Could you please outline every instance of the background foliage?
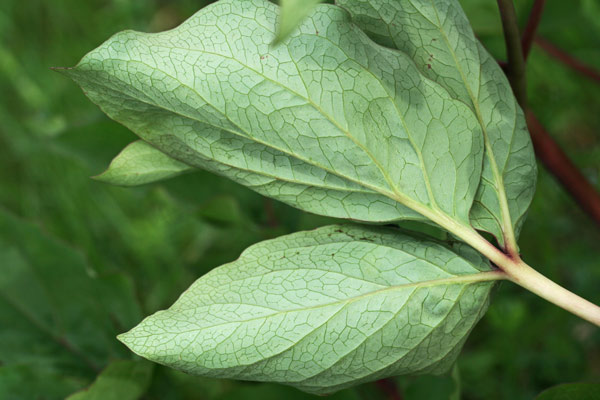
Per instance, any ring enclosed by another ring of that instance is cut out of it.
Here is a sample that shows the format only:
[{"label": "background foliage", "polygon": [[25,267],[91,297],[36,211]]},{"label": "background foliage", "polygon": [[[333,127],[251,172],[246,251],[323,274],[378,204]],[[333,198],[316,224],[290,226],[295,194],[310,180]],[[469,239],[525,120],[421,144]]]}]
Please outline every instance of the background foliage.
[{"label": "background foliage", "polygon": [[[57,399],[89,386],[109,363],[96,385],[123,391],[111,394],[116,399],[156,399],[313,398],[293,389],[275,385],[200,379],[137,360],[118,342],[115,335],[132,327],[144,316],[170,305],[196,278],[222,263],[234,260],[250,244],[291,232],[332,222],[265,199],[243,187],[202,171],[165,182],[133,189],[116,188],[89,179],[103,170],[122,147],[135,139],[133,134],[105,117],[71,82],[47,68],[75,64],[82,55],[116,32],[127,28],[156,32],[173,27],[199,9],[205,1],[65,0],[3,0],[0,5],[0,286],[0,399]],[[459,375],[463,399],[530,399],[547,387],[563,382],[600,381],[600,332],[587,323],[510,284],[501,285],[488,312],[469,339],[453,376]],[[519,242],[528,261],[545,274],[593,302],[600,303],[599,229],[581,211],[541,167],[538,190]],[[530,106],[588,178],[600,189],[600,86],[557,63],[535,46],[528,64]],[[590,65],[600,65],[600,6],[596,0],[581,0],[570,2],[548,1],[539,34]],[[500,59],[504,58],[500,21],[493,0],[463,0],[463,4],[481,41]],[[405,399],[449,398],[458,380],[448,377],[398,378]],[[333,399],[386,399],[382,385],[371,384],[336,394]],[[532,1],[517,1],[519,14],[524,22]],[[101,397],[92,390],[73,396],[78,400]]]}]

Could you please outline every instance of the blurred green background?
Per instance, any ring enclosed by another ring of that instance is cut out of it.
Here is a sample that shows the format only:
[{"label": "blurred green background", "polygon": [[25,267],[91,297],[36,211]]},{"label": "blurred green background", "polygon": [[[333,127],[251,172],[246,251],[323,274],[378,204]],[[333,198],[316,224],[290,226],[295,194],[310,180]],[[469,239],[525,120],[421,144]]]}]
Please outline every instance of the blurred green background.
[{"label": "blurred green background", "polygon": [[[0,5],[0,399],[60,399],[89,386],[109,363],[110,367],[97,384],[113,388],[120,378],[131,396],[81,393],[72,399],[282,399],[308,399],[313,397],[283,386],[195,378],[167,369],[135,359],[114,337],[151,313],[169,306],[196,278],[222,263],[234,260],[249,244],[284,234],[325,224],[329,220],[292,209],[209,173],[198,172],[160,183],[132,189],[112,187],[89,178],[101,172],[134,135],[106,117],[87,99],[76,85],[48,69],[53,66],[71,66],[115,32],[128,28],[154,32],[174,27],[208,2],[187,0],[1,0]],[[472,334],[452,376],[400,378],[396,382],[405,399],[449,399],[459,381],[463,399],[532,399],[545,388],[564,382],[600,382],[600,330],[511,284],[503,284],[495,295],[490,310]],[[577,206],[548,173],[540,167],[538,190],[520,241],[527,262],[566,287],[596,303],[600,303],[600,230]],[[555,61],[535,46],[528,64],[530,106],[597,189],[600,185],[600,86]],[[588,65],[600,65],[600,2],[596,0],[548,1],[539,33]],[[462,0],[479,38],[500,60],[504,58],[500,23],[494,0]],[[332,399],[392,399],[380,385],[370,384],[337,393]],[[519,17],[524,24],[532,1],[517,1]]]}]

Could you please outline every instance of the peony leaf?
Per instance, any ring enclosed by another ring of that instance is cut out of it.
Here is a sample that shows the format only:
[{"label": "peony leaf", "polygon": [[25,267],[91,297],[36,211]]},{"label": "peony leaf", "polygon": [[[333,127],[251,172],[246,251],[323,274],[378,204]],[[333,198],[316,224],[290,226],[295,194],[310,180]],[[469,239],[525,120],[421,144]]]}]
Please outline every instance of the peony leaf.
[{"label": "peony leaf", "polygon": [[523,113],[516,101],[506,77],[498,64],[477,40],[458,0],[416,0],[408,1],[386,0],[337,0],[336,2],[351,13],[355,22],[373,39],[383,45],[400,50],[412,58],[422,74],[443,86],[454,99],[462,101],[470,107],[477,116],[485,137],[486,154],[481,182],[471,213],[473,227],[493,233],[503,246],[506,236],[510,237],[513,230],[518,234],[534,195],[537,173],[535,158]]},{"label": "peony leaf", "polygon": [[297,233],[257,244],[246,250],[237,261],[216,268],[194,283],[170,309],[154,314],[119,339],[141,356],[186,372],[205,376],[285,383],[312,393],[329,393],[353,385],[394,375],[444,372],[451,367],[470,331],[486,310],[491,289],[502,274],[492,270],[487,262],[468,249],[464,258],[460,247],[453,250],[436,242],[415,238],[397,230],[356,226],[329,226],[312,231]]},{"label": "peony leaf", "polygon": [[222,0],[205,8],[174,30],[157,34],[147,34],[128,31],[116,35],[85,57],[75,68],[62,70],[82,86],[87,95],[111,117],[127,126],[162,152],[193,167],[204,168],[229,177],[261,193],[313,213],[368,222],[386,222],[410,219],[425,221],[429,219],[447,226],[460,225],[469,229],[469,214],[480,179],[483,153],[483,137],[475,114],[461,101],[452,98],[446,89],[427,78],[408,55],[378,46],[353,24],[345,11],[333,5],[319,5],[297,30],[278,46],[272,47],[279,8],[266,0]]}]

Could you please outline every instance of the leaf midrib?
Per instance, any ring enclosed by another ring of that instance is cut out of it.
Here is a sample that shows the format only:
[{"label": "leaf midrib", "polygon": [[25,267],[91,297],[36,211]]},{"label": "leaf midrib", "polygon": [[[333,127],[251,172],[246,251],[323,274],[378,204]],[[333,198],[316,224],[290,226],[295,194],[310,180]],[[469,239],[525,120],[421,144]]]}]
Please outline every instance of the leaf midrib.
[{"label": "leaf midrib", "polygon": [[[273,79],[235,58],[221,54],[201,49],[187,49],[176,46],[172,46],[166,47],[157,45],[157,47],[174,48],[189,51],[193,51],[209,55],[220,57],[237,63],[243,67],[255,73],[262,78],[287,91],[298,98],[303,100],[308,104],[313,107],[350,140],[366,154],[377,167],[389,187],[395,194],[404,196],[398,190],[383,167],[370,151],[351,134],[347,129],[342,126],[330,115],[308,96],[304,96],[292,89]],[[273,146],[265,144],[259,141],[252,135],[236,123],[231,120],[228,115],[206,100],[206,98],[193,88],[183,83],[177,78],[163,70],[161,72],[173,79],[199,96],[208,105],[225,117],[226,119],[245,133],[246,137],[272,148],[283,151]],[[138,59],[133,62],[139,62],[150,68],[156,68]],[[295,157],[303,161],[299,156],[293,155]],[[300,73],[299,77],[305,85]],[[295,61],[292,58],[292,62],[296,65]],[[320,165],[312,164],[321,168]],[[390,98],[394,104],[396,103]]]},{"label": "leaf midrib", "polygon": [[[296,245],[292,242],[290,247],[283,249],[269,252],[269,255],[298,251],[303,249],[314,248],[338,244],[345,246],[354,243],[358,243],[364,246],[375,246],[387,248],[404,254],[413,258],[405,263],[397,264],[396,268],[413,261],[420,261],[432,266],[449,275],[458,276],[472,275],[484,272],[491,272],[491,270],[485,271],[478,270],[472,263],[467,263],[473,267],[473,270],[478,272],[467,272],[460,274],[452,274],[430,260],[408,249],[395,247],[383,241],[378,242],[366,241],[353,237],[350,231],[336,232],[340,229],[344,229],[344,225],[332,225],[330,230],[337,227],[326,235],[329,240],[330,234],[337,233],[345,238],[336,237],[336,239],[326,242],[316,242],[303,245]],[[255,254],[252,247],[245,250],[236,260],[224,265],[232,265],[244,261],[258,262],[258,258],[264,255],[259,253]],[[453,257],[446,261],[446,265],[457,259],[464,259],[452,250]],[[430,242],[429,245],[435,248],[445,248],[441,243],[437,243],[428,238]],[[218,274],[219,269],[214,269],[204,276],[211,277]],[[233,279],[227,282],[228,284],[250,278],[252,276],[249,276],[238,279]],[[324,234],[329,231],[324,228],[318,228],[310,232],[317,232],[322,229]],[[340,271],[339,273],[344,275],[349,278],[362,280],[361,278],[347,275]],[[384,286],[375,282],[369,281],[362,279],[365,282]],[[282,269],[275,270],[263,267],[271,272],[282,270]],[[323,271],[326,272],[337,272],[335,271]],[[395,235],[400,232],[394,232]],[[326,238],[323,235],[322,239]]]},{"label": "leaf midrib", "polygon": [[[291,61],[295,66],[299,78],[302,82],[307,94],[305,97],[289,87],[284,86],[283,84],[270,78],[263,73],[238,60],[233,57],[201,49],[182,48],[177,46],[171,46],[177,48],[188,51],[196,51],[202,53],[224,58],[238,63],[244,67],[276,85],[288,91],[295,96],[304,100],[312,106],[365,153],[372,161],[376,165],[384,180],[396,196],[401,197],[408,197],[400,192],[385,169],[368,148],[355,138],[347,129],[343,127],[319,105],[310,98],[306,84],[295,59],[291,55],[289,51],[289,47],[285,46]],[[397,111],[398,116],[401,120],[408,139],[420,162],[425,184],[430,200],[432,209],[441,212],[434,197],[428,175],[421,152],[414,142],[404,118],[391,94],[387,91],[387,86],[371,71],[355,61],[337,44],[327,37],[317,35],[316,40],[325,40],[329,42],[344,54],[348,60],[352,60],[377,81],[385,91],[389,99]],[[229,40],[229,36],[217,23],[216,27],[224,36],[231,55],[235,53],[231,47]],[[270,29],[264,26],[256,21],[257,24],[267,31],[272,33]],[[299,36],[305,35],[315,39],[315,35],[309,35],[300,31]],[[243,16],[244,20],[249,18]]]},{"label": "leaf midrib", "polygon": [[[392,94],[388,90],[387,85],[369,69],[354,60],[342,49],[334,42],[327,37],[318,36],[320,40],[326,40],[341,51],[347,58],[359,65],[380,84],[388,96],[388,98],[395,108],[400,119],[408,140],[418,157],[424,179],[424,183],[431,203],[431,208],[438,211],[443,212],[437,204],[432,188],[428,172],[423,157],[422,152],[416,144],[409,128]],[[387,172],[377,161],[373,155],[361,146],[361,149],[366,152],[380,170],[385,180],[396,195],[401,195],[398,189],[391,179]],[[306,89],[306,85],[295,60],[290,56],[290,58],[296,67],[298,74]],[[360,146],[359,141],[354,142]],[[331,120],[328,114],[324,114]],[[317,109],[322,112],[320,107]],[[314,104],[311,99],[311,104]],[[351,136],[348,131],[348,136]],[[410,58],[406,56],[411,62]],[[307,35],[303,33],[301,35]]]},{"label": "leaf midrib", "polygon": [[[451,54],[461,78],[473,105],[475,113],[483,132],[487,158],[490,162],[492,172],[496,181],[493,186],[495,187],[500,207],[502,221],[500,225],[504,235],[515,236],[511,234],[513,227],[503,181],[503,177],[500,173],[491,144],[489,140],[489,136],[487,130],[487,126],[484,122],[479,106],[478,98],[476,99],[466,78],[454,50],[450,44],[448,36],[442,26],[437,7],[435,5],[433,0],[430,0],[431,5],[435,12],[437,22],[436,26],[443,37],[447,47]],[[479,45],[477,49],[479,55]],[[516,116],[515,118],[515,128],[516,126]],[[481,70],[481,61],[479,64]]]},{"label": "leaf midrib", "polygon": [[[506,279],[504,272],[495,270],[446,278],[385,287],[377,290],[368,292],[345,299],[337,300],[329,303],[280,311],[274,313],[246,319],[226,322],[208,326],[200,326],[196,329],[192,329],[185,331],[178,331],[174,333],[177,335],[204,330],[231,324],[240,324],[284,314],[308,310],[312,310],[339,304],[343,307],[351,303],[370,296],[378,295],[382,293],[413,288],[415,289],[439,285],[468,284]],[[169,309],[159,313],[173,314],[179,312],[179,308],[174,310]],[[156,336],[156,334],[148,335],[135,335],[136,338]],[[226,303],[217,303],[223,305]]]},{"label": "leaf midrib", "polygon": [[[321,169],[337,177],[352,182],[369,190],[360,190],[353,188],[319,185],[319,184],[293,180],[269,174],[263,171],[247,169],[227,163],[223,161],[210,159],[198,153],[194,150],[197,156],[208,162],[214,162],[237,170],[260,175],[275,180],[306,186],[316,187],[329,190],[344,191],[355,193],[376,194],[380,194],[392,200],[397,201],[390,193],[380,190],[361,181],[354,180],[314,162],[310,162],[296,155],[292,154],[272,145],[269,145],[253,137],[249,137],[227,128],[211,125],[216,129],[225,131],[231,134],[247,140],[252,140],[266,147],[282,153],[305,163]],[[172,113],[186,119],[204,124],[210,125],[210,123],[171,109],[166,106],[157,104],[148,100],[143,99],[113,88],[104,86],[109,90],[119,93],[121,95],[150,106],[157,108],[158,110],[165,111]],[[193,168],[199,168],[175,156],[168,154],[168,156],[176,160]],[[105,107],[99,105],[102,111],[111,114],[105,111]]]}]

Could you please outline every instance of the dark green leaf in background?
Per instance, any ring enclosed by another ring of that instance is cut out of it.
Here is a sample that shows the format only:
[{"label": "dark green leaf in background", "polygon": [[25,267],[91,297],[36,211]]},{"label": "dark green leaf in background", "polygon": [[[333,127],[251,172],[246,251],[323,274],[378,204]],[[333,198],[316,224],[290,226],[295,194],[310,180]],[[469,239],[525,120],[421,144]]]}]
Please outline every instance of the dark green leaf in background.
[{"label": "dark green leaf in background", "polygon": [[536,398],[536,400],[600,400],[600,384],[596,383],[573,383],[571,384],[565,384],[556,386],[545,391]]},{"label": "dark green leaf in background", "polygon": [[117,275],[97,277],[89,267],[81,254],[56,240],[45,235],[37,226],[19,219],[0,209],[0,323],[3,328],[0,332],[0,399],[22,399],[33,398],[42,393],[51,398],[66,396],[90,381],[110,358],[128,357],[127,353],[114,337],[120,330],[140,317],[141,313],[137,306],[130,281],[123,276]]},{"label": "dark green leaf in background", "polygon": [[67,400],[137,400],[145,393],[152,377],[152,373],[153,365],[144,361],[127,361],[123,360],[113,362],[101,373],[90,387],[68,397]]}]

